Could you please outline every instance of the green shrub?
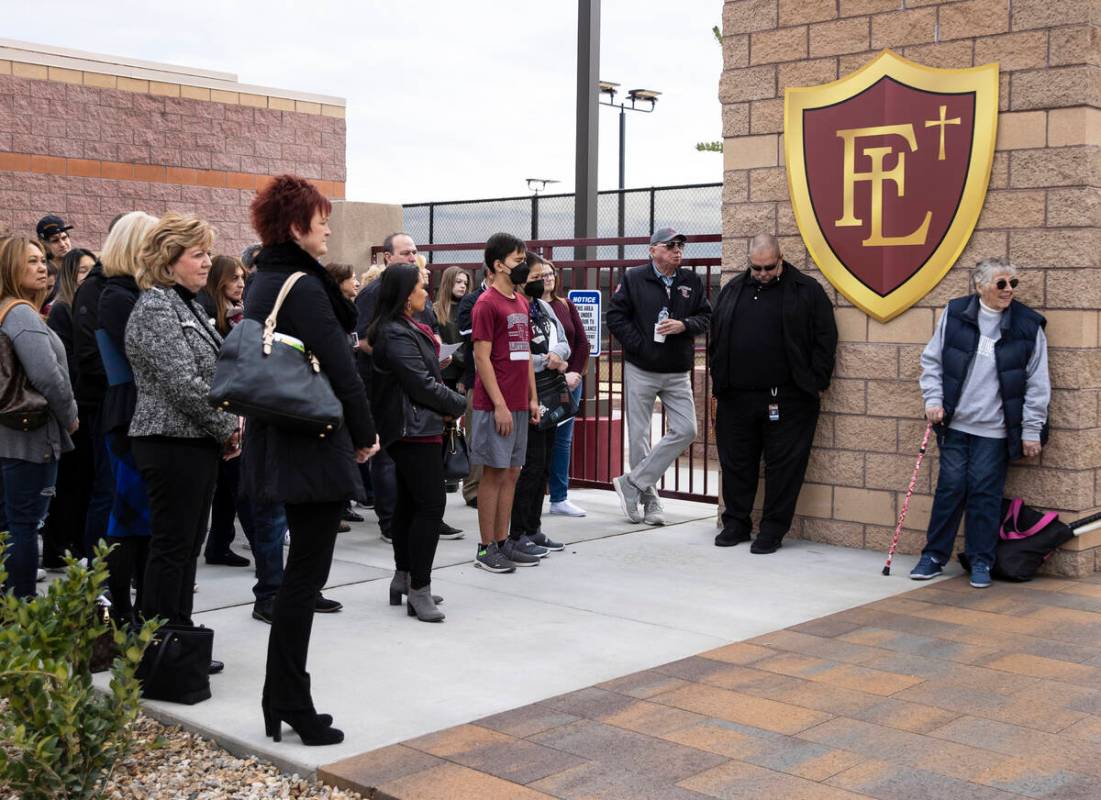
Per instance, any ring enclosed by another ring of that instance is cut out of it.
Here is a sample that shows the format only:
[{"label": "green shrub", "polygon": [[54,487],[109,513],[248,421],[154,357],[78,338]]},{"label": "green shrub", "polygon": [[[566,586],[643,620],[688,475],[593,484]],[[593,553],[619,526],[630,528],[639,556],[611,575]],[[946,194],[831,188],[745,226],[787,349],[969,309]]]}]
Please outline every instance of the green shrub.
[{"label": "green shrub", "polygon": [[[108,577],[106,560],[109,548],[101,542],[88,568],[68,557],[66,573],[49,585],[45,595],[27,600],[16,599],[10,591],[0,597],[0,705],[6,706],[0,713],[0,794],[11,791],[22,800],[45,800],[99,798],[116,762],[125,756],[131,745],[130,724],[138,714],[140,686],[134,673],[159,623],[147,622],[139,631],[121,630],[97,617],[96,604]],[[89,667],[93,642],[104,632],[111,632],[120,654],[113,662],[108,693],[95,690]],[[0,554],[9,535],[0,532]],[[7,574],[0,558],[0,582]]]}]

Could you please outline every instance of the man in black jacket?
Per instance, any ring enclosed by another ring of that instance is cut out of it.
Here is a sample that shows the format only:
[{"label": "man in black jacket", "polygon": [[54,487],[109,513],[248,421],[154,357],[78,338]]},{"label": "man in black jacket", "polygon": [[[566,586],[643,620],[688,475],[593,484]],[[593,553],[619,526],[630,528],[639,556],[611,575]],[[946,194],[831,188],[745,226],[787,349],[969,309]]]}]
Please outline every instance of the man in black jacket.
[{"label": "man in black jacket", "polygon": [[[631,521],[657,525],[664,524],[663,512],[655,487],[673,461],[695,440],[696,417],[691,378],[695,364],[694,339],[709,329],[711,310],[704,285],[694,270],[680,267],[686,238],[671,228],[660,228],[650,239],[650,262],[627,270],[611,299],[607,320],[609,330],[622,344],[625,359],[623,388],[627,405],[630,471],[612,480],[624,513]],[[651,449],[650,438],[655,400],[660,397],[668,425],[667,433]]]},{"label": "man in black jacket", "polygon": [[709,353],[713,396],[711,402],[722,474],[723,530],[715,539],[716,546],[732,546],[751,539],[751,511],[756,493],[762,450],[765,463],[765,499],[759,534],[750,551],[761,555],[776,552],[790,526],[807,465],[819,413],[819,394],[828,388],[834,367],[837,334],[832,305],[821,285],[783,260],[777,238],[763,233],[752,240],[748,268],[721,289],[712,319]]}]

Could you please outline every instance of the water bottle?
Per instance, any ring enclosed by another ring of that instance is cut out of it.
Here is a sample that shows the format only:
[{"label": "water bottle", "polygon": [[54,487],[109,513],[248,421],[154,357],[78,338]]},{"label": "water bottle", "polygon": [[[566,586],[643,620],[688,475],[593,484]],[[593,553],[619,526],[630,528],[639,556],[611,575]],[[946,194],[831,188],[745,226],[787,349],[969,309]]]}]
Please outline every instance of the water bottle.
[{"label": "water bottle", "polygon": [[668,307],[663,306],[659,312],[655,326],[654,337],[654,341],[658,343],[664,343],[666,339],[666,335],[657,331],[661,323],[670,318]]}]

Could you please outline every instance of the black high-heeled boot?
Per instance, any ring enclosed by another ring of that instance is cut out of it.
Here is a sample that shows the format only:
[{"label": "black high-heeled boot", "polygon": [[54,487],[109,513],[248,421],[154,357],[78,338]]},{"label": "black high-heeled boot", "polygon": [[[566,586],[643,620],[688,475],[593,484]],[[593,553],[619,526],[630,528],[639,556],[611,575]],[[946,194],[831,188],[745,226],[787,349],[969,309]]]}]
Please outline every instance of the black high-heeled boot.
[{"label": "black high-heeled boot", "polygon": [[[309,746],[321,746],[339,744],[345,739],[342,730],[331,727],[331,715],[321,715],[311,712],[287,712],[274,710],[264,703],[262,707],[265,724],[265,734],[276,742],[281,742],[281,723],[286,722],[299,735],[303,744]],[[327,716],[328,722],[323,721]]]}]

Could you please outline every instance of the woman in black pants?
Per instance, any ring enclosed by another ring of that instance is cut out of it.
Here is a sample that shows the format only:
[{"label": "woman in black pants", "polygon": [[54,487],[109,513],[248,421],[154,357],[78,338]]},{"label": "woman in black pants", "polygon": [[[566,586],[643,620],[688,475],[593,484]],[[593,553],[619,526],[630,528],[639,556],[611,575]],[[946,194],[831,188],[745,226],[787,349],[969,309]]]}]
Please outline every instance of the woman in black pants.
[{"label": "woman in black pants", "polygon": [[377,440],[364,386],[354,366],[350,337],[355,327],[355,308],[317,260],[326,254],[331,204],[308,180],[281,174],[258,192],[251,206],[252,223],[263,242],[246,302],[246,319],[266,320],[285,281],[298,271],[305,274],[290,290],[278,314],[275,331],[293,345],[298,343],[316,358],[343,407],[344,425],[325,438],[278,428],[256,419],[246,419],[241,476],[243,493],[256,503],[284,504],[291,536],[283,580],[274,599],[262,704],[267,735],[280,742],[283,720],[298,732],[304,745],[325,745],[343,742],[343,733],[332,726],[332,717],[315,712],[306,665],[316,599],[328,576],[343,507],[348,498],[363,499],[364,493],[357,466],[378,451]]},{"label": "woman in black pants", "polygon": [[395,463],[397,495],[391,528],[396,568],[390,591],[392,604],[399,605],[401,594],[408,594],[408,614],[426,622],[441,622],[445,617],[436,607],[438,600],[431,593],[431,572],[445,506],[445,497],[441,450],[444,427],[465,411],[465,398],[444,384],[439,364],[439,344],[430,327],[416,320],[429,298],[422,272],[414,265],[393,264],[382,274],[378,312],[367,334],[373,350],[372,406],[377,414],[381,442]]}]

